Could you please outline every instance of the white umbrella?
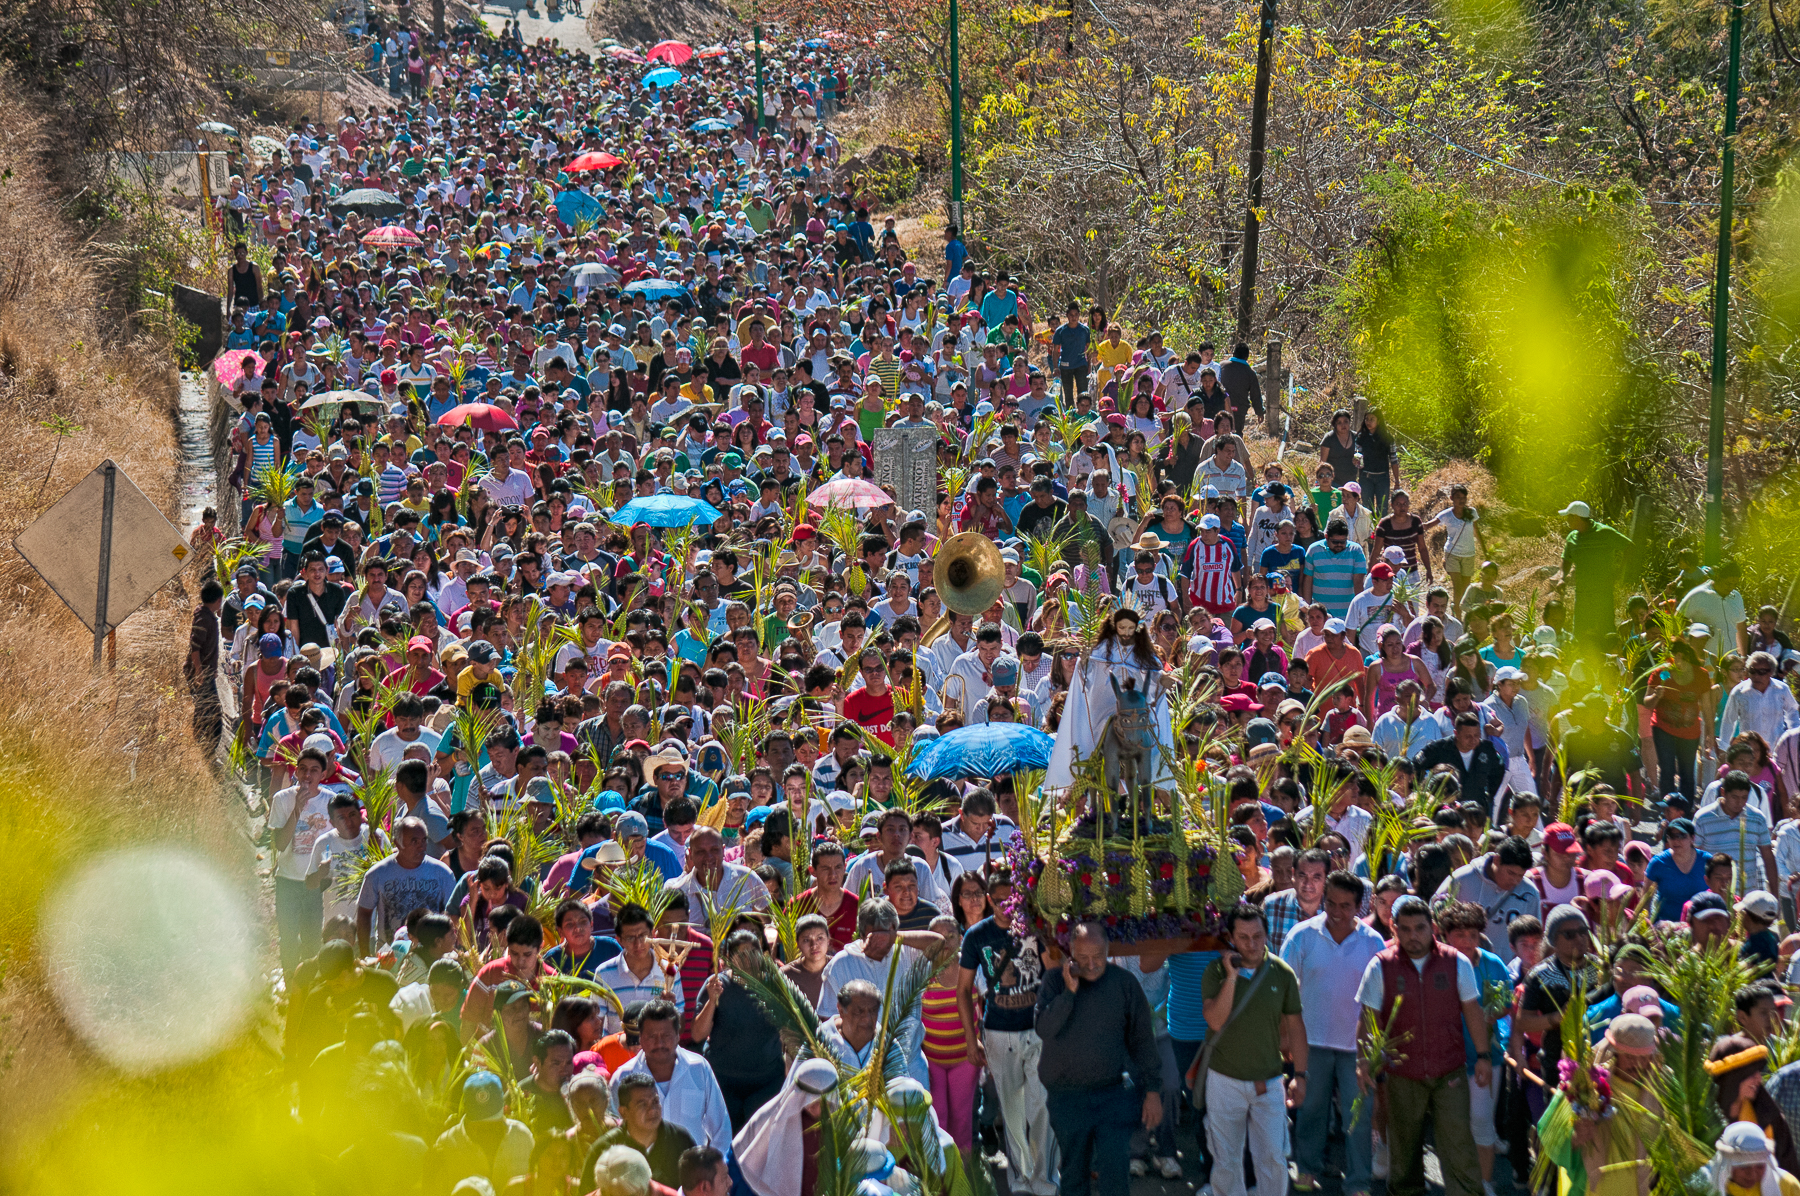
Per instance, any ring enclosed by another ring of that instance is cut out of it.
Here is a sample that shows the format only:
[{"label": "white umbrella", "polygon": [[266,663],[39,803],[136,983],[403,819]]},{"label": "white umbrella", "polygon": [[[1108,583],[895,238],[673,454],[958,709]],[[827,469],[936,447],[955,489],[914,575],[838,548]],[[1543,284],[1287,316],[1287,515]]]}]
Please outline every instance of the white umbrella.
[{"label": "white umbrella", "polygon": [[338,390],[319,394],[311,397],[301,404],[302,410],[336,406],[357,402],[378,403],[378,398],[364,391],[350,390]]},{"label": "white umbrella", "polygon": [[577,285],[589,287],[619,282],[620,275],[617,270],[603,263],[588,263],[575,267],[572,276]]}]

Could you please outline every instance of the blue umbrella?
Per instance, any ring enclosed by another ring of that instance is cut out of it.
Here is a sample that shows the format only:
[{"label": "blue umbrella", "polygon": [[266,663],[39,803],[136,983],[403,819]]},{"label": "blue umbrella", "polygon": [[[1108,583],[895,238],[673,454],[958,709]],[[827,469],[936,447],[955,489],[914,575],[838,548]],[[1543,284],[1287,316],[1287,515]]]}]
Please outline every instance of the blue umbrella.
[{"label": "blue umbrella", "polygon": [[698,521],[713,522],[722,517],[722,513],[710,504],[701,499],[668,494],[633,499],[610,517],[610,522],[628,526],[639,522],[658,528],[686,528]]},{"label": "blue umbrella", "polygon": [[579,220],[599,221],[604,217],[605,209],[601,202],[592,196],[577,190],[564,190],[556,194],[554,202],[560,217],[566,224],[573,225]]},{"label": "blue umbrella", "polygon": [[730,122],[719,118],[707,118],[695,122],[690,125],[690,130],[704,133],[729,131],[734,127]]},{"label": "blue umbrella", "polygon": [[929,780],[948,778],[993,777],[1035,768],[1047,768],[1054,744],[1053,737],[1028,725],[1016,723],[984,723],[955,729],[930,742],[914,758],[907,771],[914,778]]},{"label": "blue umbrella", "polygon": [[653,300],[661,300],[686,294],[686,289],[678,284],[664,279],[656,278],[644,278],[633,281],[624,288],[625,293],[634,294],[642,294]]},{"label": "blue umbrella", "polygon": [[808,50],[819,50],[828,48],[829,44],[825,39],[819,38],[804,41],[800,43],[800,48]]},{"label": "blue umbrella", "polygon": [[680,80],[682,76],[680,71],[671,67],[660,67],[645,74],[642,79],[642,84],[647,88],[653,86],[660,88],[665,88]]}]

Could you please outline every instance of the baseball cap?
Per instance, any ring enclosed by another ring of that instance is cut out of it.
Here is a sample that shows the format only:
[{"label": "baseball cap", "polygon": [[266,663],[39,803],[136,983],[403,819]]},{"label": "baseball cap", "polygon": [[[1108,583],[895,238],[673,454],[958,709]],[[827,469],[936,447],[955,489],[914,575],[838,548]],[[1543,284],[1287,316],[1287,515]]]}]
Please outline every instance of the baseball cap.
[{"label": "baseball cap", "polygon": [[1730,911],[1723,896],[1710,891],[1703,891],[1692,899],[1688,907],[1688,919],[1694,920],[1704,916],[1718,915],[1729,919]]},{"label": "baseball cap", "polygon": [[1232,712],[1259,712],[1264,708],[1244,694],[1227,694],[1221,700],[1222,709]]},{"label": "baseball cap", "polygon": [[1324,625],[1324,632],[1331,634],[1345,634],[1347,629],[1344,620],[1337,618],[1331,618],[1326,621]]},{"label": "baseball cap", "polygon": [[1563,516],[1573,516],[1585,518],[1591,518],[1591,509],[1587,503],[1578,500],[1572,502],[1557,513]]},{"label": "baseball cap", "polygon": [[432,654],[436,652],[435,646],[431,640],[420,634],[409,639],[407,643],[407,651],[422,650]]},{"label": "baseball cap", "polygon": [[1276,687],[1285,691],[1287,687],[1287,679],[1279,672],[1270,671],[1263,674],[1257,681],[1258,688]]},{"label": "baseball cap", "polygon": [[1009,658],[1003,657],[996,660],[991,670],[994,686],[1015,685],[1018,681],[1019,670],[1018,661]]},{"label": "baseball cap", "polygon": [[1695,824],[1690,818],[1679,817],[1669,821],[1666,827],[1666,834],[1678,835],[1683,837],[1692,838],[1695,833]]},{"label": "baseball cap", "polygon": [[614,835],[621,840],[636,837],[648,837],[648,824],[644,814],[634,811],[627,811],[616,820],[614,827]]},{"label": "baseball cap", "polygon": [[283,653],[283,642],[280,636],[272,633],[265,633],[259,640],[259,651],[262,658],[267,659],[280,658]]},{"label": "baseball cap", "polygon": [[1558,822],[1545,827],[1542,843],[1546,852],[1554,851],[1563,854],[1579,854],[1581,850],[1574,829],[1567,824]]},{"label": "baseball cap", "polygon": [[1378,561],[1368,569],[1370,578],[1391,579],[1394,575],[1394,571],[1391,565],[1384,559]]},{"label": "baseball cap", "polygon": [[1204,515],[1200,522],[1201,529],[1218,529],[1222,526],[1218,516],[1211,514]]},{"label": "baseball cap", "polygon": [[[483,1070],[473,1074],[464,1082],[461,1098],[462,1111],[466,1119],[477,1121],[490,1121],[502,1117],[504,1104],[504,1087],[499,1077],[491,1072]],[[509,980],[496,991],[495,1008],[501,1007],[500,992],[509,986],[524,989],[523,985]]]},{"label": "baseball cap", "polygon": [[1279,744],[1279,730],[1274,723],[1265,718],[1254,718],[1245,725],[1246,746],[1255,747],[1267,744]]},{"label": "baseball cap", "polygon": [[1760,919],[1773,920],[1779,917],[1780,911],[1779,902],[1771,893],[1761,890],[1747,892],[1734,906],[1739,913],[1748,913]]},{"label": "baseball cap", "polygon": [[498,659],[498,652],[490,642],[483,640],[475,640],[467,646],[468,659],[474,664],[494,664]]}]

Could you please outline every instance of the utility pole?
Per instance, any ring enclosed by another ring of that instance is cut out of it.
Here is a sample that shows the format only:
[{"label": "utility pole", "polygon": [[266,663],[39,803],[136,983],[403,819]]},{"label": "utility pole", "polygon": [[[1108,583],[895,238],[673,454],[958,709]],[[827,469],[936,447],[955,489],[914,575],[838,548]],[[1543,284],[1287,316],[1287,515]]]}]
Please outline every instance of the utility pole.
[{"label": "utility pole", "polygon": [[765,121],[764,102],[765,91],[764,76],[763,41],[761,25],[753,25],[753,39],[755,70],[756,104],[756,123],[759,133],[763,130]]},{"label": "utility pole", "polygon": [[958,0],[949,0],[949,98],[951,113],[951,169],[950,222],[956,226],[960,233],[966,233],[963,215],[964,196],[962,162],[963,145],[959,31],[960,19]]},{"label": "utility pole", "polygon": [[1728,75],[1726,80],[1723,154],[1713,320],[1704,558],[1708,566],[1719,563],[1722,539],[1723,472],[1727,338],[1729,318],[1735,148],[1737,125],[1743,4],[1741,0],[1732,0],[1729,33]]},{"label": "utility pole", "polygon": [[1254,312],[1259,232],[1257,212],[1262,203],[1262,188],[1272,63],[1272,40],[1276,19],[1276,0],[1262,0],[1261,4],[1248,176],[1248,188],[1244,224],[1240,289],[1235,340],[1242,342],[1249,341]]}]

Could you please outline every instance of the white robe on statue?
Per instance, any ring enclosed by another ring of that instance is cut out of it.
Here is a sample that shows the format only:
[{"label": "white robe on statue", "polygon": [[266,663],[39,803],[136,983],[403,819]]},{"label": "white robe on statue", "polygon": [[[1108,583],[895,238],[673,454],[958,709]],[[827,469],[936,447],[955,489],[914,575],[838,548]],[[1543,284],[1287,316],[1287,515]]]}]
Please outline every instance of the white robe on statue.
[{"label": "white robe on statue", "polygon": [[1127,678],[1133,678],[1140,689],[1150,685],[1157,750],[1153,752],[1151,770],[1156,786],[1172,787],[1175,780],[1162,747],[1173,744],[1168,687],[1159,669],[1144,670],[1128,647],[1113,642],[1089,654],[1072,676],[1045,781],[1047,789],[1065,789],[1074,784],[1074,766],[1096,752],[1118,703],[1108,677],[1115,678],[1122,685]]}]

